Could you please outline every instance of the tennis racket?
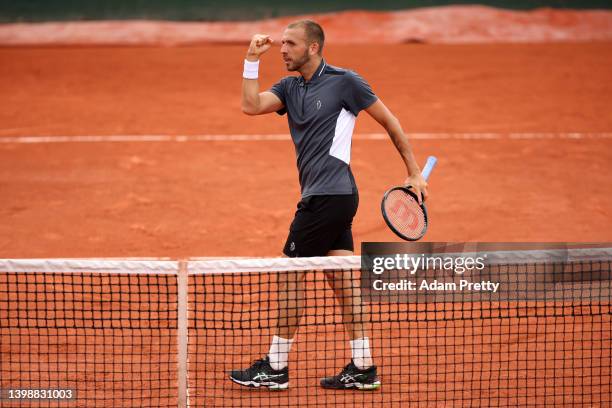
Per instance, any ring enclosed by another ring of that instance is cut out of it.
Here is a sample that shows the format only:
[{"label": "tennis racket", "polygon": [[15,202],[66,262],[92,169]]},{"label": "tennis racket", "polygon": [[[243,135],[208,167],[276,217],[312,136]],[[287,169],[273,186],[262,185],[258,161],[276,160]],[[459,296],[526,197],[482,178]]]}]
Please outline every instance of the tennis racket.
[{"label": "tennis racket", "polygon": [[[420,239],[425,235],[428,225],[428,220],[427,211],[425,205],[419,203],[416,193],[411,190],[409,186],[398,186],[390,189],[385,193],[381,205],[382,214],[386,223],[392,231],[402,239],[410,241],[415,241]],[[437,161],[436,157],[430,156],[427,160],[426,164],[422,171],[423,178],[427,181]]]}]

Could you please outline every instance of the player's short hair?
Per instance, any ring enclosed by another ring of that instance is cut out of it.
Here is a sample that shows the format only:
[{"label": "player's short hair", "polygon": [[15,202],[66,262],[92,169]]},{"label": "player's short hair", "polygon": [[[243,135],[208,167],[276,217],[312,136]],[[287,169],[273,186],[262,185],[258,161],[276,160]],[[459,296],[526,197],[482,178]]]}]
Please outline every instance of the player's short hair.
[{"label": "player's short hair", "polygon": [[321,26],[317,23],[311,20],[299,20],[288,25],[288,29],[299,28],[303,28],[305,32],[308,43],[311,44],[315,42],[319,44],[319,49],[318,54],[321,55],[323,49],[325,38],[324,32]]}]

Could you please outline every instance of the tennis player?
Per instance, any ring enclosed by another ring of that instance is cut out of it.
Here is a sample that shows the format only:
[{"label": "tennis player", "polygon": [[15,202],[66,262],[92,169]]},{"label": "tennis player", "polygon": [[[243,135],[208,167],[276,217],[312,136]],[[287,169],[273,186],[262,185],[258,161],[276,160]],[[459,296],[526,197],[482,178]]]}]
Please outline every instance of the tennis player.
[{"label": "tennis player", "polygon": [[[260,93],[258,79],[260,56],[271,48],[273,41],[268,35],[258,34],[253,36],[244,63],[242,91],[242,111],[249,115],[260,115],[275,112],[281,115],[287,113],[290,132],[296,149],[301,195],[283,252],[287,257],[339,256],[353,255],[354,247],[351,226],[358,207],[358,192],[350,167],[352,135],[357,115],[364,110],[385,128],[405,163],[408,175],[405,184],[412,186],[418,197],[427,197],[426,183],[399,122],[372,90],[366,81],[353,71],[332,66],[323,59],[324,33],[320,25],[312,21],[302,20],[290,24],[283,33],[280,51],[287,70],[299,72],[300,76],[286,76],[268,90]],[[277,333],[272,340],[268,355],[245,370],[237,370],[230,373],[231,380],[244,386],[283,389],[289,387],[288,355],[303,312],[304,294],[303,284],[304,272],[279,273],[279,313]],[[323,388],[373,390],[381,385],[371,354],[358,279],[352,271],[328,273],[326,277],[341,307],[345,327],[349,335],[352,354],[351,362],[337,375],[321,379]]]}]

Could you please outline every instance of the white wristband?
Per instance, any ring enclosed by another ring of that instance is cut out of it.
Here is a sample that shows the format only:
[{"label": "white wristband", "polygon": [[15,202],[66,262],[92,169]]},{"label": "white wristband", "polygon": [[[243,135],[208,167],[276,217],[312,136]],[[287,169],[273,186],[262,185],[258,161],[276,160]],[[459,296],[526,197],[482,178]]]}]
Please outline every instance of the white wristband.
[{"label": "white wristband", "polygon": [[245,59],[244,62],[243,78],[248,79],[258,79],[259,60],[254,62],[249,61]]}]

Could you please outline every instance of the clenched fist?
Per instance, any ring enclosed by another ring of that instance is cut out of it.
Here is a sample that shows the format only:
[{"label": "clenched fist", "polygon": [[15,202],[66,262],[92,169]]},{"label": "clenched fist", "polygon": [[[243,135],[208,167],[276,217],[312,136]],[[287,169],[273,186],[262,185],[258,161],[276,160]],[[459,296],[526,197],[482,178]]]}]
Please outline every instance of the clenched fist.
[{"label": "clenched fist", "polygon": [[271,48],[273,41],[269,35],[261,34],[255,34],[252,38],[246,58],[249,61],[257,61],[261,55]]}]

